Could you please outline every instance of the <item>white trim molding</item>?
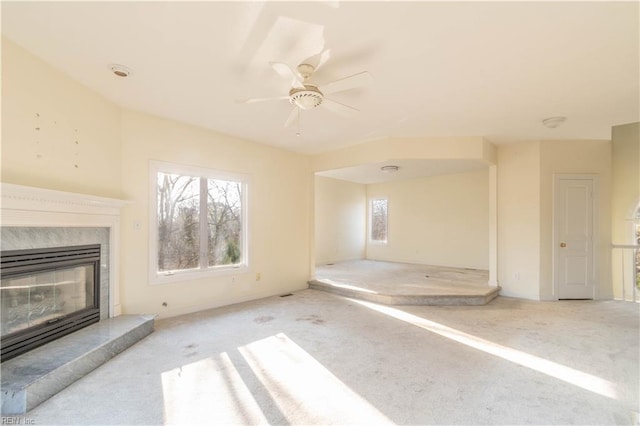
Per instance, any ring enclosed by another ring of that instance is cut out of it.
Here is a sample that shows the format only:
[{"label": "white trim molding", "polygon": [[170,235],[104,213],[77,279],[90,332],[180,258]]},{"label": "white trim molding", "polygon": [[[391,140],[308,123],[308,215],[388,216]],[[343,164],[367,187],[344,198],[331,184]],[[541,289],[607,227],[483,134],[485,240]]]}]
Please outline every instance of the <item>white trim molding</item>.
[{"label": "white trim molding", "polygon": [[1,193],[0,226],[23,227],[102,227],[109,228],[109,317],[114,317],[121,314],[121,309],[118,280],[119,276],[119,254],[120,216],[121,208],[131,202],[123,200],[12,184],[0,183]]}]

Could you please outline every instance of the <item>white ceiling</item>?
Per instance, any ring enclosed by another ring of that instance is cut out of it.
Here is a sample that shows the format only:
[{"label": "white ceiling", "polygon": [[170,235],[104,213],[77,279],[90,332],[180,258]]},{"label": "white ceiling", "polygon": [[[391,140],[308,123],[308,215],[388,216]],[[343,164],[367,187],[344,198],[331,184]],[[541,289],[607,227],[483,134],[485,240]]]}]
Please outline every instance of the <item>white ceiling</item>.
[{"label": "white ceiling", "polygon": [[[380,183],[446,174],[460,173],[487,168],[488,166],[485,162],[478,160],[446,159],[398,159],[377,163],[373,163],[318,172],[316,174],[322,176],[364,184]],[[392,165],[399,167],[396,172],[383,172],[381,167]]]},{"label": "white ceiling", "polygon": [[[317,153],[383,137],[483,136],[496,143],[536,139],[609,139],[611,126],[639,120],[639,3],[635,2],[349,2],[341,1],[281,2],[2,2],[2,34],[121,106],[193,124],[238,137],[305,153]],[[274,72],[267,62],[280,61],[293,65],[324,49],[331,49],[331,58],[314,77],[319,84],[366,70],[374,76],[374,83],[365,88],[331,95],[332,99],[361,109],[357,119],[347,119],[321,108],[302,112],[300,138],[295,129],[282,127],[292,107],[285,100],[252,104],[237,104],[236,98],[286,95],[291,83]],[[117,78],[107,70],[109,63],[125,64],[134,71],[128,79]],[[569,117],[564,126],[551,130],[540,125],[543,118],[559,115]]]}]

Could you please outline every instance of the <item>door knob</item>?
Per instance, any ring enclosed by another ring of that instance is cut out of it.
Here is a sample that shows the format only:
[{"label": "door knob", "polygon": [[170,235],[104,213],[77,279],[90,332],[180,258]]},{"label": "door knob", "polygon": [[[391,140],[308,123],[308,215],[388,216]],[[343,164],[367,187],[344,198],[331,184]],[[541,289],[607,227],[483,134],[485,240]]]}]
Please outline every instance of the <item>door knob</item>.
[{"label": "door knob", "polygon": [[567,243],[564,242],[560,243],[560,247],[563,248],[567,247],[566,246],[566,244]]}]

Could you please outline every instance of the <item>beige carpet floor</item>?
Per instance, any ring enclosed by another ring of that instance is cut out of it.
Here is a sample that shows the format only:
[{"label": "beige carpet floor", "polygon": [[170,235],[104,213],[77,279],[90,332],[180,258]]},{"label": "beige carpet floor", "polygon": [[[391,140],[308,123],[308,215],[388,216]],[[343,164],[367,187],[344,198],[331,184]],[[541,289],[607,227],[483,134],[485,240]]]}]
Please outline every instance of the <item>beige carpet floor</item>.
[{"label": "beige carpet floor", "polygon": [[458,294],[465,295],[484,294],[490,288],[494,288],[488,286],[489,272],[484,270],[389,262],[366,260],[353,260],[333,264],[321,265],[316,266],[315,274],[317,280],[326,280],[373,291],[384,294],[407,295],[437,295],[442,294],[453,295]]},{"label": "beige carpet floor", "polygon": [[275,297],[158,321],[154,333],[27,414],[28,421],[36,425],[69,424],[337,424],[637,424],[639,393],[639,306],[628,302],[594,301],[533,302],[499,297],[485,306],[433,306],[385,307],[308,289],[287,297]]}]

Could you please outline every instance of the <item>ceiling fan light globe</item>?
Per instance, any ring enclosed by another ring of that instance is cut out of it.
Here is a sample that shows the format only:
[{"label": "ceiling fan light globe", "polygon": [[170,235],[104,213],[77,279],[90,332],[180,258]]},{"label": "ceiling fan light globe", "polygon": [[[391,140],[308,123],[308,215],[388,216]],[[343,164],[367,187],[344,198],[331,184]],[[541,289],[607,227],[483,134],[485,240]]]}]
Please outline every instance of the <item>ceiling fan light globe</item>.
[{"label": "ceiling fan light globe", "polygon": [[290,95],[290,103],[302,109],[307,110],[315,108],[321,104],[323,99],[323,95],[317,90],[301,90],[293,91]]}]

